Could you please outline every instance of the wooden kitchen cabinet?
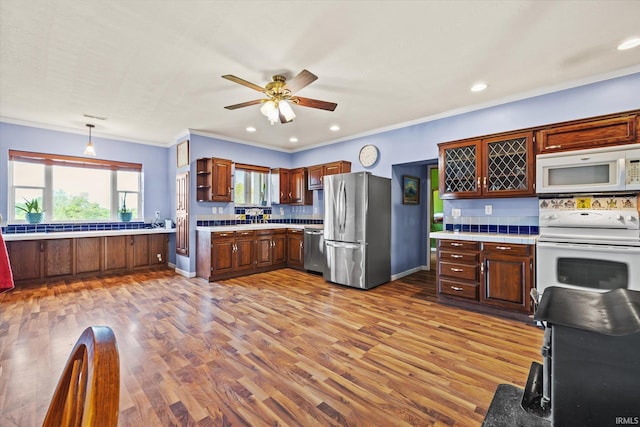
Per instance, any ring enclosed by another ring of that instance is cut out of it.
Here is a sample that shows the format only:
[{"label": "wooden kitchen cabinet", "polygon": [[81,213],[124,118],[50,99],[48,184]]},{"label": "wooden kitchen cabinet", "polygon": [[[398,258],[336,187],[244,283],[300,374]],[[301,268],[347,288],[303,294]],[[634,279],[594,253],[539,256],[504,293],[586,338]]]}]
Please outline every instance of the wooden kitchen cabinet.
[{"label": "wooden kitchen cabinet", "polygon": [[281,267],[286,265],[286,229],[270,229],[268,230],[260,230],[256,231],[256,268],[277,266]]},{"label": "wooden kitchen cabinet", "polygon": [[187,172],[176,174],[176,253],[180,255],[189,255],[189,173]]},{"label": "wooden kitchen cabinet", "polygon": [[439,294],[455,298],[461,298],[474,301],[478,301],[479,276],[479,242],[448,240],[438,240],[437,257],[437,281]]},{"label": "wooden kitchen cabinet", "polygon": [[533,245],[500,244],[484,242],[481,255],[481,286],[480,301],[484,304],[492,305],[497,307],[529,313],[532,309],[532,303],[530,293],[533,283]]},{"label": "wooden kitchen cabinet", "polygon": [[300,229],[288,229],[287,234],[287,267],[303,270],[304,268],[304,230]]},{"label": "wooden kitchen cabinet", "polygon": [[15,282],[70,278],[77,276],[107,274],[130,271],[133,269],[167,267],[168,233],[151,233],[146,234],[31,240],[6,242]]},{"label": "wooden kitchen cabinet", "polygon": [[551,125],[536,131],[537,154],[541,154],[626,144],[631,144],[637,142],[640,131],[640,111],[632,112],[615,115],[603,116]]},{"label": "wooden kitchen cabinet", "polygon": [[26,240],[22,241],[7,241],[6,245],[13,275],[16,282],[27,280],[40,279],[42,276],[42,259],[44,248],[42,241],[38,240]]},{"label": "wooden kitchen cabinet", "polygon": [[210,281],[217,279],[239,276],[255,268],[256,262],[255,250],[256,240],[255,231],[239,231],[219,232],[197,231],[197,248],[196,271],[197,275]]},{"label": "wooden kitchen cabinet", "polygon": [[104,237],[88,237],[86,238],[79,238],[75,239],[76,250],[75,263],[75,274],[90,273],[98,273],[103,269],[104,251]]},{"label": "wooden kitchen cabinet", "polygon": [[323,189],[323,181],[325,176],[327,176],[342,173],[347,173],[351,172],[351,162],[345,161],[338,161],[334,162],[308,167],[308,190],[316,190]]},{"label": "wooden kitchen cabinet", "polygon": [[482,311],[511,316],[527,315],[533,311],[530,294],[534,279],[534,245],[529,245],[453,240],[438,240],[437,271],[438,296],[441,301]]},{"label": "wooden kitchen cabinet", "polygon": [[162,265],[166,264],[167,242],[167,235],[163,234],[145,234],[141,235],[135,235],[131,236],[132,247],[132,259],[131,264],[133,269]]},{"label": "wooden kitchen cabinet", "polygon": [[211,201],[218,202],[232,202],[232,189],[233,185],[232,180],[232,161],[226,159],[212,158],[212,188]]},{"label": "wooden kitchen cabinet", "polygon": [[50,277],[70,275],[74,273],[74,239],[69,238],[67,239],[59,239],[45,240],[43,241],[45,258],[44,265],[44,277]]},{"label": "wooden kitchen cabinet", "polygon": [[120,235],[118,236],[106,236],[104,250],[105,257],[104,266],[105,271],[111,271],[124,270],[128,269],[129,247],[131,244],[131,236]]},{"label": "wooden kitchen cabinet", "polygon": [[290,170],[290,178],[289,189],[290,193],[289,200],[289,204],[300,205],[313,205],[313,192],[307,188],[307,175],[308,173],[306,168],[297,168]]},{"label": "wooden kitchen cabinet", "polygon": [[196,160],[196,200],[200,202],[230,202],[232,199],[231,191],[233,186],[232,181],[232,166],[233,162],[231,160],[216,158],[200,158]]},{"label": "wooden kitchen cabinet", "polygon": [[439,144],[439,166],[440,198],[445,199],[495,197],[507,197],[530,196],[535,194],[535,158],[533,148],[533,131],[527,131],[499,135],[478,139]]},{"label": "wooden kitchen cabinet", "polygon": [[313,192],[307,188],[307,175],[308,173],[306,168],[287,169],[281,168],[271,169],[271,180],[272,202],[279,204],[308,205],[313,204]]}]

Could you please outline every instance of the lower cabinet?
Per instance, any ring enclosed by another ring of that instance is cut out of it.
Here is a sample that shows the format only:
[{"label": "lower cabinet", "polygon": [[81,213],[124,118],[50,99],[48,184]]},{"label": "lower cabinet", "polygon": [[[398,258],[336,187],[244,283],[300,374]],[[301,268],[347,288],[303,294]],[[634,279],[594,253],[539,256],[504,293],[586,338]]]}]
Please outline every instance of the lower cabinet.
[{"label": "lower cabinet", "polygon": [[300,229],[289,229],[287,233],[287,267],[303,270],[304,268],[304,230]]},{"label": "lower cabinet", "polygon": [[263,230],[246,230],[222,232],[197,231],[197,246],[196,275],[209,281],[229,278],[287,267],[303,269],[304,252],[303,247],[303,230],[293,229],[265,229]]},{"label": "lower cabinet", "polygon": [[139,268],[162,267],[167,266],[168,234],[145,234],[141,235],[131,235],[96,237],[10,241],[6,242],[15,282],[68,278],[77,275],[99,274],[124,272]]},{"label": "lower cabinet", "polygon": [[531,313],[533,309],[530,293],[534,280],[534,249],[532,245],[450,240],[438,240],[437,266],[438,299],[448,302],[500,313]]},{"label": "lower cabinet", "polygon": [[37,240],[27,240],[23,241],[10,241],[6,242],[10,262],[13,275],[15,281],[38,279],[42,278],[42,264],[44,248],[44,242]]},{"label": "lower cabinet", "polygon": [[484,243],[481,258],[482,267],[480,299],[482,303],[505,309],[527,312],[532,312],[532,304],[530,293],[533,282],[533,251],[531,245],[495,244],[497,243]]}]

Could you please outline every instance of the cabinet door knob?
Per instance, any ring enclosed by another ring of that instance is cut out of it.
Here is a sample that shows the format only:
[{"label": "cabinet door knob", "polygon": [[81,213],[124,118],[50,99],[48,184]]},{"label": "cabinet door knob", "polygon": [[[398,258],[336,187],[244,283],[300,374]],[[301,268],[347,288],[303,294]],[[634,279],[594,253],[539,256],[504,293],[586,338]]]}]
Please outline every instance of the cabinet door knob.
[{"label": "cabinet door knob", "polygon": [[501,250],[511,250],[511,247],[507,246],[496,246],[496,249]]},{"label": "cabinet door knob", "polygon": [[480,188],[481,182],[481,177],[478,177],[477,180],[477,188]]},{"label": "cabinet door knob", "polygon": [[461,291],[463,291],[463,288],[454,286],[450,286],[451,289],[458,292]]},{"label": "cabinet door knob", "polygon": [[486,175],[483,179],[483,186],[486,191],[487,188],[487,179]]},{"label": "cabinet door knob", "polygon": [[458,247],[463,246],[463,244],[454,242],[453,242],[449,244],[451,245],[450,246]]},{"label": "cabinet door knob", "polygon": [[463,255],[456,254],[452,254],[451,257],[454,258],[463,258]]},{"label": "cabinet door knob", "polygon": [[456,272],[463,272],[464,270],[465,269],[455,268],[450,268],[451,271]]}]

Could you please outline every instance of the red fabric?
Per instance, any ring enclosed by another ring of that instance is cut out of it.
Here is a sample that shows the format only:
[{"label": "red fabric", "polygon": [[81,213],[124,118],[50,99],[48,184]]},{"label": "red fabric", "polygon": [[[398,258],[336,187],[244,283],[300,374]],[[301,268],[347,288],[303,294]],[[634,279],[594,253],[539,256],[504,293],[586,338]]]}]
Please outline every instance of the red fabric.
[{"label": "red fabric", "polygon": [[0,293],[13,289],[14,285],[12,273],[10,265],[7,251],[5,243],[2,236],[2,234],[0,231]]}]

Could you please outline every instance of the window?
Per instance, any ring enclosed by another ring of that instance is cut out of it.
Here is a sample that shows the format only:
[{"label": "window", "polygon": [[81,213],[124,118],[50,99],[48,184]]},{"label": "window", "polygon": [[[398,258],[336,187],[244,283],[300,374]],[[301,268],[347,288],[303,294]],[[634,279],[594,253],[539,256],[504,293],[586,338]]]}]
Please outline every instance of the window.
[{"label": "window", "polygon": [[37,199],[44,209],[46,222],[100,221],[116,220],[126,193],[126,207],[133,211],[133,219],[142,219],[142,165],[138,164],[37,153],[9,150],[9,220],[17,222],[24,220],[24,212],[16,207],[24,205],[25,200]]},{"label": "window", "polygon": [[234,201],[236,205],[258,206],[267,204],[268,196],[268,180],[269,168],[258,166],[240,164],[236,163],[234,177]]}]

